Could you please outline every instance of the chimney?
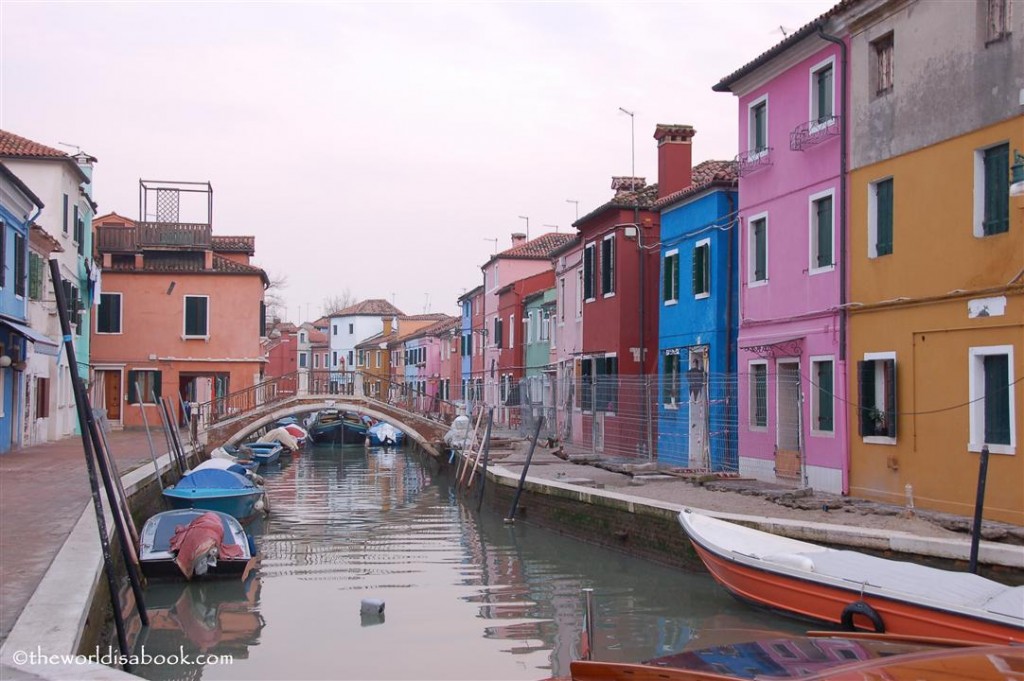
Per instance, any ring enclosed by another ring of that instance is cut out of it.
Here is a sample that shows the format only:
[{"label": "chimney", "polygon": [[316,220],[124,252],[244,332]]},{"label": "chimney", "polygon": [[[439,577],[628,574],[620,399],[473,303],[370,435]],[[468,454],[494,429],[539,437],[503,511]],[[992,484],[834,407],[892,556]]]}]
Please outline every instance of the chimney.
[{"label": "chimney", "polygon": [[382,316],[381,321],[382,321],[383,333],[386,335],[393,330],[392,326],[394,321],[394,317],[390,315],[386,316]]},{"label": "chimney", "polygon": [[517,232],[518,233],[512,233],[511,237],[512,243],[512,248],[526,243],[527,239],[526,234]]},{"label": "chimney", "polygon": [[611,188],[615,191],[615,196],[617,197],[643,189],[646,185],[645,177],[612,176]]},{"label": "chimney", "polygon": [[657,124],[654,136],[658,143],[658,199],[689,187],[692,182],[692,138],[695,134],[693,127],[688,125]]}]

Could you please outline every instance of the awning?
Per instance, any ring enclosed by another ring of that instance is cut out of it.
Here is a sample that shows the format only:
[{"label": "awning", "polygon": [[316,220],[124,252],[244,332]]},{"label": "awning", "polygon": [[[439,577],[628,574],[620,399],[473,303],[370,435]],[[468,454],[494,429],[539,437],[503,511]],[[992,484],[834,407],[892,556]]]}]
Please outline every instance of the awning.
[{"label": "awning", "polygon": [[22,336],[34,344],[36,352],[44,355],[53,356],[57,356],[59,352],[59,343],[29,327],[19,323],[6,319],[0,318],[0,324],[17,334]]}]

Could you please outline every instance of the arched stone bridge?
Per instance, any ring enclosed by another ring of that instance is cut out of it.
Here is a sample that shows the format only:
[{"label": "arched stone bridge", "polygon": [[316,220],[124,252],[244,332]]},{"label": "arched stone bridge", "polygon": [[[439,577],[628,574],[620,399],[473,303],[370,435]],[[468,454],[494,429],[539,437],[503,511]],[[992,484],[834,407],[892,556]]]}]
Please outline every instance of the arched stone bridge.
[{"label": "arched stone bridge", "polygon": [[219,420],[206,426],[200,425],[209,421],[200,413],[197,420],[199,441],[210,449],[226,444],[236,444],[243,441],[260,429],[283,418],[330,408],[355,412],[388,422],[402,430],[423,449],[434,457],[442,457],[443,435],[448,431],[448,425],[364,395],[293,395],[251,408],[235,416]]}]

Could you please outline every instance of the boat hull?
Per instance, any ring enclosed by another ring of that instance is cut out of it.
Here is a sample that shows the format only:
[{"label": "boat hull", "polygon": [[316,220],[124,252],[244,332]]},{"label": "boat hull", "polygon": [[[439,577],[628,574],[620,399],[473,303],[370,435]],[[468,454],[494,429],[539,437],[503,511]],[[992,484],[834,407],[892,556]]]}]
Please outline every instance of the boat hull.
[{"label": "boat hull", "polygon": [[[864,602],[881,620],[885,632],[900,635],[952,639],[983,643],[1024,642],[1024,629],[951,609],[947,610],[867,592],[858,584],[845,588],[771,569],[767,566],[747,564],[718,549],[687,528],[695,550],[715,580],[738,599],[788,615],[838,626],[843,624],[843,613],[853,603]],[[866,615],[853,616],[852,623],[857,629],[870,630],[877,628]]]},{"label": "boat hull", "polygon": [[240,520],[254,515],[256,504],[263,495],[263,491],[258,489],[220,495],[204,494],[195,494],[193,490],[177,490],[172,487],[164,491],[164,495],[174,509],[199,509],[216,511],[227,514]]}]

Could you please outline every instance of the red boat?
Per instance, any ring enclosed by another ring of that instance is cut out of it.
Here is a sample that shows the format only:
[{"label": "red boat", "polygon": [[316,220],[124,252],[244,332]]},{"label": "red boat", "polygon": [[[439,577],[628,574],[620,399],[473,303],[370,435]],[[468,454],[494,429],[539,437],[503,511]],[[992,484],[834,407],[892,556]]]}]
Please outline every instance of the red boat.
[{"label": "red boat", "polygon": [[974,574],[949,571],[913,563],[889,560],[854,551],[833,549],[768,533],[687,510],[680,513],[680,520],[697,552],[715,580],[741,600],[798,617],[854,629],[864,629],[901,635],[952,639],[983,643],[1024,643],[1024,586],[1007,586]]}]

